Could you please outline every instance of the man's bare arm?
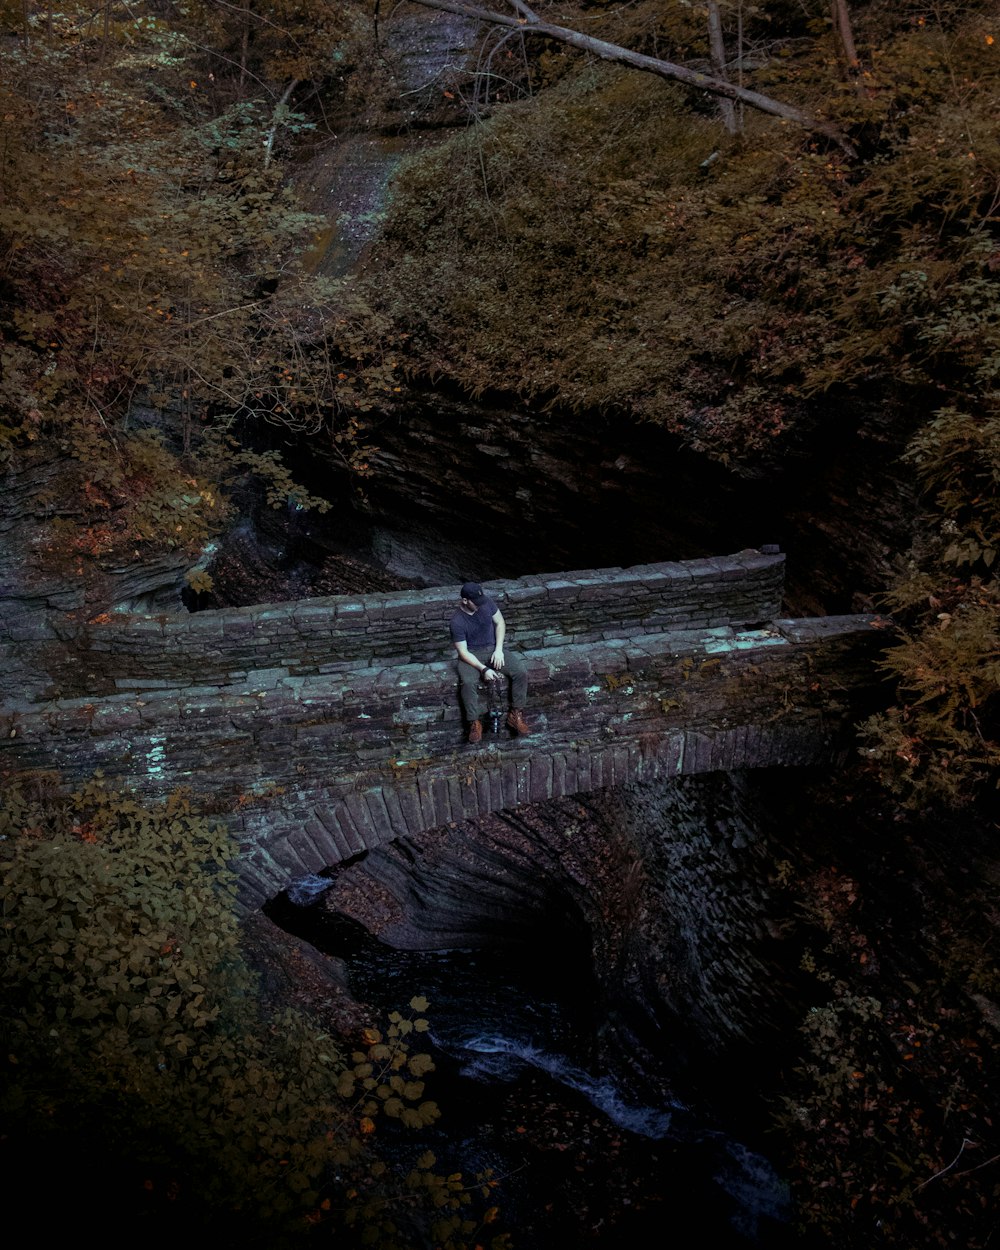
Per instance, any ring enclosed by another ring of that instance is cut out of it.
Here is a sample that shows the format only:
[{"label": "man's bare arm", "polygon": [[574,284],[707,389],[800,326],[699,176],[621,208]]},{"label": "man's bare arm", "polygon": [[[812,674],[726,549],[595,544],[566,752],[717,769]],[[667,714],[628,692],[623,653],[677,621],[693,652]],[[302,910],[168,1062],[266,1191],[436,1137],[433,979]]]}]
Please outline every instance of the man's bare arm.
[{"label": "man's bare arm", "polygon": [[469,651],[466,640],[458,640],[453,644],[460,659],[482,673],[487,680],[495,680],[498,674],[489,666],[483,664]]},{"label": "man's bare arm", "polygon": [[506,631],[505,621],[499,608],[492,618],[496,636],[495,647],[490,660],[491,665],[498,670],[502,670],[505,663],[503,648]]}]

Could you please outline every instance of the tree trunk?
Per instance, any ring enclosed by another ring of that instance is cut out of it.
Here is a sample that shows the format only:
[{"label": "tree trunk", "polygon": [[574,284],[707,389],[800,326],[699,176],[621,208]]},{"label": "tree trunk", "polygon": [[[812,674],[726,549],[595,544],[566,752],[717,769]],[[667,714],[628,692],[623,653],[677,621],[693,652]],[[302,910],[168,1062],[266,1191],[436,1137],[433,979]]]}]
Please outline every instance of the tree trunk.
[{"label": "tree trunk", "polygon": [[[725,45],[722,28],[721,16],[717,0],[708,0],[708,17],[710,60],[715,77],[721,81],[729,81],[726,65]],[[719,104],[721,117],[727,133],[735,135],[738,131],[735,101],[720,96]]]},{"label": "tree trunk", "polygon": [[757,110],[795,124],[810,132],[823,135],[842,149],[852,159],[857,152],[839,129],[791,105],[756,92],[667,61],[637,53],[617,45],[585,35],[577,31],[541,21],[521,0],[511,0],[521,17],[494,12],[460,0],[414,0],[423,6],[521,31],[525,34],[553,39],[606,60],[660,76],[732,101],[739,101]]},{"label": "tree trunk", "polygon": [[274,143],[279,126],[285,118],[285,110],[289,99],[299,83],[299,79],[291,79],[276,106],[272,115],[272,122],[266,138],[265,149],[264,169],[268,169],[272,158]]},{"label": "tree trunk", "polygon": [[833,28],[839,40],[840,46],[847,64],[848,72],[852,77],[857,77],[860,71],[860,64],[857,53],[849,11],[847,5],[847,0],[832,0],[832,16]]}]

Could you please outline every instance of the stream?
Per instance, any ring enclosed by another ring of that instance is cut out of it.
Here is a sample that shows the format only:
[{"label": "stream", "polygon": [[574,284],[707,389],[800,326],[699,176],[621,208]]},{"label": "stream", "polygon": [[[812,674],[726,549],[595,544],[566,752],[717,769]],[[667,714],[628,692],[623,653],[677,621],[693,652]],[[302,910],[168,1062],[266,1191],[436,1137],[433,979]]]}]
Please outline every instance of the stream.
[{"label": "stream", "polygon": [[680,1248],[708,1243],[722,1250],[792,1247],[787,1188],[766,1159],[725,1132],[712,1113],[688,1101],[682,1088],[666,1095],[622,1064],[618,1071],[601,1058],[602,1002],[580,934],[534,934],[530,944],[437,951],[400,951],[381,943],[356,922],[325,910],[320,898],[330,879],[315,876],[297,883],[268,909],[275,922],[347,964],[351,994],[385,1017],[419,993],[429,1000],[427,1045],[437,1069],[429,1078],[427,1096],[437,1101],[443,1114],[431,1130],[420,1130],[418,1149],[431,1148],[444,1169],[471,1177],[488,1171],[501,1180],[495,1199],[517,1250],[551,1250],[568,1244],[607,1247],[664,1243],[665,1228],[677,1229],[669,1243]]}]

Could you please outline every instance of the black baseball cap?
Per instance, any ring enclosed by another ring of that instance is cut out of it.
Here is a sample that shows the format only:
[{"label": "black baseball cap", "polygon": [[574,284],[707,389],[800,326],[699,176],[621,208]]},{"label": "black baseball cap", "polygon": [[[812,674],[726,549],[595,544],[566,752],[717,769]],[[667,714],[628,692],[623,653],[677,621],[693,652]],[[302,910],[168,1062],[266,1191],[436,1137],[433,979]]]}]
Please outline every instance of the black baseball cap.
[{"label": "black baseball cap", "polygon": [[477,583],[469,582],[462,585],[460,593],[461,597],[476,603],[481,602],[485,597],[482,587]]}]

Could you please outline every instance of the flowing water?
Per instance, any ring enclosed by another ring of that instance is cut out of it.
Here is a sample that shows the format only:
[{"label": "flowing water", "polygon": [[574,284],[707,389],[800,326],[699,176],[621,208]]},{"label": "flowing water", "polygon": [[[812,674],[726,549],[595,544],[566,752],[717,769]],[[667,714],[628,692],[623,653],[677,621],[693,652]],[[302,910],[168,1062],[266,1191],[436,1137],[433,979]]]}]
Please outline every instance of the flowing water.
[{"label": "flowing water", "polygon": [[445,1167],[469,1177],[489,1169],[502,1181],[495,1198],[517,1250],[547,1250],[567,1246],[671,1245],[676,1250],[709,1244],[721,1250],[794,1246],[786,1187],[765,1158],[730,1136],[705,1111],[687,1103],[682,1089],[668,1094],[636,1074],[629,1063],[609,1063],[601,1031],[606,1022],[586,951],[563,934],[548,942],[538,931],[522,947],[405,952],[381,944],[353,921],[329,914],[318,900],[329,881],[317,876],[297,883],[273,909],[276,921],[347,964],[352,995],[384,1014],[403,1010],[416,993],[429,999],[429,1049],[437,1065],[426,1091],[442,1108],[442,1120],[420,1135]]}]

